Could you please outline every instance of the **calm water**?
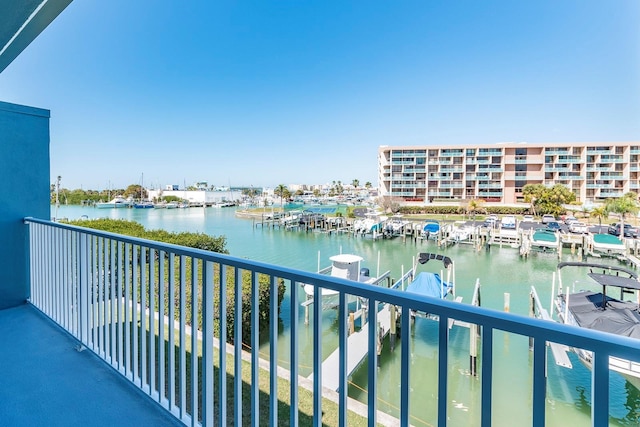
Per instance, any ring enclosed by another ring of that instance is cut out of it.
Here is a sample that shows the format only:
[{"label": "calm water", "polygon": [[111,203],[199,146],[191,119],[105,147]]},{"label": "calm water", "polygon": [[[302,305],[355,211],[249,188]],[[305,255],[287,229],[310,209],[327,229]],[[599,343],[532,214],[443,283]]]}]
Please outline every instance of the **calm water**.
[{"label": "calm water", "polygon": [[[392,277],[397,278],[410,268],[417,253],[421,251],[438,251],[434,244],[405,242],[399,239],[373,241],[368,239],[300,232],[288,232],[253,226],[252,221],[235,218],[235,209],[200,208],[163,210],[119,209],[61,206],[58,213],[59,218],[79,219],[83,214],[90,218],[119,218],[137,221],[149,229],[201,232],[216,236],[225,235],[230,255],[310,271],[317,271],[319,255],[321,267],[329,266],[329,257],[340,252],[359,254],[373,275],[390,270]],[[471,299],[476,278],[480,280],[483,306],[503,311],[505,293],[510,293],[510,312],[528,315],[530,285],[535,285],[541,299],[550,305],[552,273],[558,261],[556,254],[535,254],[523,261],[515,249],[492,247],[490,251],[476,251],[469,246],[462,245],[448,248],[443,251],[455,261],[457,293],[467,304]],[[528,347],[528,338],[512,334],[498,333],[494,336],[494,426],[530,425],[532,359]],[[432,426],[437,422],[437,323],[424,319],[417,319],[411,334],[411,422],[415,425]],[[557,368],[550,355],[548,365],[547,426],[590,426],[590,372],[570,353],[574,369]],[[455,327],[451,330],[449,353],[449,425],[479,426],[480,380],[469,375],[469,332],[464,328]],[[611,425],[639,425],[640,393],[617,374],[611,373]],[[379,408],[395,415],[399,404],[400,351],[390,352],[387,341],[381,357],[381,367],[378,372]],[[311,373],[312,357],[311,327],[303,324],[304,310],[300,310],[300,373],[305,376]],[[323,351],[325,359],[337,346],[336,313],[330,310],[322,317],[325,328]],[[287,293],[282,309],[284,329],[278,343],[280,364],[288,368],[288,347],[285,339],[289,329],[289,297]],[[366,402],[366,362],[353,376],[350,388],[350,396]],[[263,358],[268,359],[268,342],[261,349]],[[563,254],[563,260],[577,260],[568,251]]]}]

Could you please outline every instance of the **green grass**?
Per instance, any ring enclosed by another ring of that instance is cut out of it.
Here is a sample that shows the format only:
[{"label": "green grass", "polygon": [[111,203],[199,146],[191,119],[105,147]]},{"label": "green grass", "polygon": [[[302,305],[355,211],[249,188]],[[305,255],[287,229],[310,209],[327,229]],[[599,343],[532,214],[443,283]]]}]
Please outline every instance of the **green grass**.
[{"label": "green grass", "polygon": [[[259,368],[258,373],[259,405],[259,425],[268,425],[269,420],[270,388],[270,374],[267,370]],[[290,426],[290,381],[284,378],[278,377],[277,382],[278,410],[278,426]],[[235,379],[234,370],[234,355],[227,353],[226,360],[226,375],[227,397],[226,403],[227,419],[227,425],[232,426],[236,401],[234,383]],[[242,364],[242,425],[249,425],[251,418],[251,364],[243,359]],[[298,426],[313,426],[313,392],[299,385],[298,390]],[[191,394],[191,337],[187,335],[185,346],[186,372],[186,398],[184,403],[187,413],[192,413]],[[322,422],[323,426],[337,426],[339,419],[339,409],[337,404],[329,399],[322,398],[322,409],[323,413]],[[219,349],[215,348],[213,356],[214,362],[214,395],[213,402],[214,420],[217,424],[220,410],[220,400],[218,391],[220,378]],[[168,396],[169,363],[168,358],[170,349],[168,339],[168,328],[165,327],[164,351],[165,357],[164,363],[165,367],[165,395]],[[142,368],[141,351],[142,337],[145,337],[147,348],[147,358],[149,354],[150,333],[148,328],[144,334],[138,324],[138,373]],[[154,345],[156,376],[156,391],[159,390],[159,345],[158,324],[156,319],[154,338]],[[368,426],[367,418],[349,411],[347,411],[347,426]],[[179,384],[179,347],[174,346],[174,351],[176,367],[175,384]],[[202,373],[202,342],[198,339],[197,360],[198,372]],[[201,401],[201,376],[198,375],[198,407]],[[179,389],[174,401],[181,406]],[[151,372],[147,362],[147,382]],[[109,333],[109,326],[104,326],[103,333]],[[179,332],[175,330],[175,339],[179,341]],[[131,340],[133,340],[133,330],[135,326],[131,325]],[[197,418],[201,419],[201,408],[199,407]],[[117,343],[121,340],[116,337]]]}]

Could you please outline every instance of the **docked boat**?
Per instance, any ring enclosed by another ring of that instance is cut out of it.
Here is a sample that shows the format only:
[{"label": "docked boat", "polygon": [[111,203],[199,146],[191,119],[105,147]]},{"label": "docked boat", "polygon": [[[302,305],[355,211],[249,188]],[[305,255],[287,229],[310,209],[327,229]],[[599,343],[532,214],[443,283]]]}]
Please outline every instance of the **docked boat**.
[{"label": "docked boat", "polygon": [[[355,281],[372,285],[376,285],[390,275],[389,271],[378,277],[371,277],[368,268],[361,267],[362,257],[352,254],[339,254],[328,258],[331,262],[331,266],[319,270],[318,273]],[[334,308],[339,305],[339,292],[332,289],[322,288],[321,292],[323,309]],[[309,284],[301,284],[307,297],[306,305],[313,301],[314,295],[314,286]]]},{"label": "docked boat", "polygon": [[396,214],[391,218],[386,221],[384,228],[384,234],[394,236],[400,235],[404,232],[405,228],[411,224],[411,222],[403,219],[401,215]]},{"label": "docked boat", "polygon": [[440,224],[437,220],[427,219],[422,227],[422,234],[424,238],[436,238],[441,228]]},{"label": "docked boat", "polygon": [[614,235],[609,234],[589,233],[587,236],[587,248],[589,253],[596,256],[614,256],[626,254],[626,247],[624,241]]},{"label": "docked boat", "polygon": [[141,202],[134,203],[133,207],[137,209],[150,209],[154,208],[154,204],[150,201],[139,201]]},{"label": "docked boat", "polygon": [[121,196],[117,196],[108,202],[99,202],[95,204],[95,207],[103,209],[106,208],[129,208],[133,206],[133,200],[130,198],[125,199],[125,198]]},{"label": "docked boat", "polygon": [[[637,273],[623,267],[581,262],[560,262],[557,267],[556,275],[558,282],[558,292],[554,297],[554,310],[557,320],[561,323],[633,338],[640,339],[640,317],[639,308],[640,284]],[[610,370],[618,372],[631,384],[640,390],[640,363],[610,356],[609,363]],[[576,267],[583,270],[590,279],[589,283],[581,282],[574,282],[573,287],[577,284],[584,289],[570,291],[569,286],[563,286],[561,272],[565,267]],[[592,366],[592,351],[576,348],[570,348],[588,368]],[[606,292],[613,289],[619,290],[619,300],[613,297]],[[555,287],[555,280],[552,287],[552,294]]]},{"label": "docked boat", "polygon": [[375,235],[382,234],[384,230],[384,224],[388,217],[376,212],[366,212],[365,217],[354,222],[354,232],[357,234],[371,234]]},{"label": "docked boat", "polygon": [[556,250],[560,247],[560,237],[558,232],[554,230],[545,228],[543,229],[538,229],[534,231],[531,236],[531,246],[538,249],[543,250],[551,249]]},{"label": "docked boat", "polygon": [[[419,253],[417,260],[413,268],[413,281],[406,287],[405,291],[431,297],[444,299],[450,294],[455,296],[455,282],[454,264],[450,257],[439,254],[429,253]],[[417,271],[419,266],[428,263],[431,259],[442,263],[440,273],[428,271]],[[446,280],[442,278],[446,273]]]}]

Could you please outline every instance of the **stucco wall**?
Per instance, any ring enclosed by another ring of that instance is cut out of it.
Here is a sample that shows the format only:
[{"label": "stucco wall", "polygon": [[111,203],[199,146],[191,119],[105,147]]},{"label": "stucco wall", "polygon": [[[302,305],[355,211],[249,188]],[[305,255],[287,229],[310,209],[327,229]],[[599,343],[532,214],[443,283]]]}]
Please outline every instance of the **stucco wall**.
[{"label": "stucco wall", "polygon": [[49,195],[50,181],[49,150],[49,111],[35,108],[0,102],[0,180],[3,195],[0,206],[0,309],[22,304],[29,297],[28,232],[27,226],[23,224],[23,217],[30,216],[46,219],[50,218]]}]

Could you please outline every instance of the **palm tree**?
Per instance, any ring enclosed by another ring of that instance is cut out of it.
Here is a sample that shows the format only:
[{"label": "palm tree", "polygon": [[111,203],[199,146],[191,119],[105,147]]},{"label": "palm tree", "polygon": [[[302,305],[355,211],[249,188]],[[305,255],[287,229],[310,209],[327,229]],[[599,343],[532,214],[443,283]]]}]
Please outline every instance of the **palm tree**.
[{"label": "palm tree", "polygon": [[602,225],[602,218],[603,218],[608,215],[607,214],[607,213],[604,206],[600,206],[593,208],[590,212],[590,216],[597,218],[599,223],[599,227],[603,226]]},{"label": "palm tree", "polygon": [[618,198],[608,200],[605,204],[605,212],[612,212],[620,215],[620,236],[624,238],[624,221],[628,213],[635,215],[640,211],[640,207],[638,205],[638,198],[637,194],[633,192],[629,192]]},{"label": "palm tree", "polygon": [[354,189],[357,189],[359,186],[359,181],[358,179],[354,179],[353,181],[352,179],[352,187],[353,185]]},{"label": "palm tree", "polygon": [[475,225],[475,215],[477,211],[481,210],[482,206],[483,206],[485,201],[482,199],[473,199],[468,202],[467,208],[466,206],[467,213],[471,213],[473,216],[473,221]]},{"label": "palm tree", "polygon": [[290,193],[287,187],[283,184],[279,184],[274,190],[274,195],[279,196],[281,201],[281,209],[283,204],[283,199],[289,197]]}]

